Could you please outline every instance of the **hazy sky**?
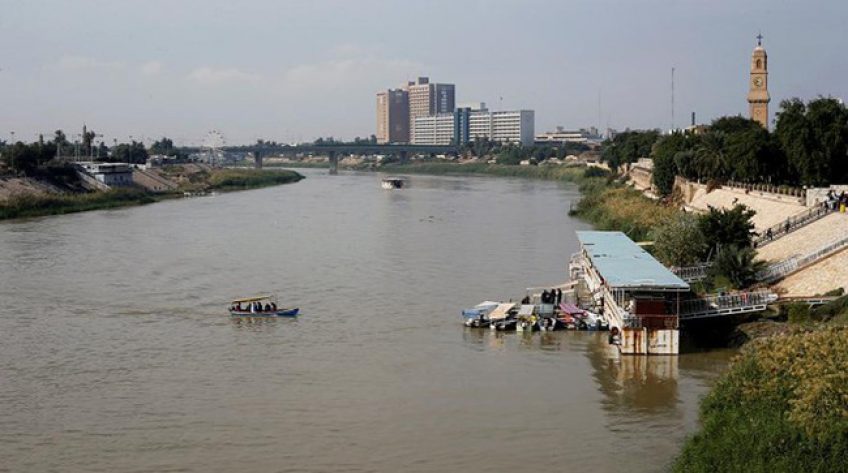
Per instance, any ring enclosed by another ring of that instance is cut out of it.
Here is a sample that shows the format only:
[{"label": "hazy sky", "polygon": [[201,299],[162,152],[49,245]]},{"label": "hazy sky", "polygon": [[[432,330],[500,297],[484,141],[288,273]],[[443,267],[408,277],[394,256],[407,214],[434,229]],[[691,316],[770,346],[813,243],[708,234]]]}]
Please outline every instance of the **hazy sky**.
[{"label": "hazy sky", "polygon": [[848,0],[709,0],[584,0],[303,0],[194,0],[78,0],[74,1],[0,0],[0,138],[34,139],[37,133],[63,128],[72,136],[85,123],[108,138],[169,136],[179,143],[200,143],[209,130],[221,130],[229,144],[251,142],[258,138],[291,141],[330,135],[347,139],[375,132],[375,92],[421,75],[456,84],[457,102],[484,101],[493,109],[535,109],[537,133],[561,125],[568,127],[667,128],[671,125],[670,70],[676,68],[676,124],[688,124],[690,111],[697,111],[699,123],[721,115],[747,113],[748,66],[757,31],[762,30],[769,59],[772,116],[779,100],[794,96],[809,98],[822,94],[848,98]]}]

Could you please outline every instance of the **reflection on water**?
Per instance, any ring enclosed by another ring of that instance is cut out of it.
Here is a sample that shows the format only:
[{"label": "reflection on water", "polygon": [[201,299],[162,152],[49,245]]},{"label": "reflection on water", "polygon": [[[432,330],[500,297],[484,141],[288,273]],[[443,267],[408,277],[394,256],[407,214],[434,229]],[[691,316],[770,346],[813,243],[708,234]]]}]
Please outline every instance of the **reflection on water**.
[{"label": "reflection on water", "polygon": [[[522,297],[526,287],[562,281],[569,255],[578,247],[573,231],[587,227],[566,215],[577,190],[554,183],[511,179],[411,176],[408,190],[381,190],[379,174],[306,172],[309,178],[297,184],[199,199],[177,200],[139,207],[2,223],[0,229],[0,333],[5,334],[0,353],[0,471],[287,471],[310,472],[391,471],[418,472],[447,471],[657,471],[675,453],[675,444],[695,427],[698,399],[726,362],[727,353],[710,353],[667,358],[620,358],[601,332],[506,333],[463,328],[458,311],[484,300]],[[232,298],[268,291],[304,311],[298,319],[230,319],[226,309]],[[263,222],[263,231],[249,232],[231,222]],[[611,445],[629,461],[608,454]]]}]

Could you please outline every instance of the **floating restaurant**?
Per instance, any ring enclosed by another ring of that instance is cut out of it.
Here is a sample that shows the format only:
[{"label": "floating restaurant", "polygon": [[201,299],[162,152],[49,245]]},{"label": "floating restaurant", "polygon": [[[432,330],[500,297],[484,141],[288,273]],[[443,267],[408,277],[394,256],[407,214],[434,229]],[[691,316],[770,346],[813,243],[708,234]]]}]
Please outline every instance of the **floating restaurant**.
[{"label": "floating restaurant", "polygon": [[581,281],[583,292],[591,300],[591,304],[609,324],[612,338],[619,346],[622,354],[642,354],[675,355],[679,353],[679,327],[682,300],[688,299],[690,288],[688,284],[664,266],[646,251],[620,232],[579,231],[580,252],[573,256],[570,266],[571,279]]}]

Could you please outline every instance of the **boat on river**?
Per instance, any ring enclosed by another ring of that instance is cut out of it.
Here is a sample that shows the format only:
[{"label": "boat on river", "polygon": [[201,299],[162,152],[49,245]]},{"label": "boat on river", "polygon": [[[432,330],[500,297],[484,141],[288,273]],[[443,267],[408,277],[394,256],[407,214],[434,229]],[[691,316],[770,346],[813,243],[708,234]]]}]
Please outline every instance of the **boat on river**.
[{"label": "boat on river", "polygon": [[229,309],[230,315],[234,317],[296,317],[299,313],[299,308],[286,308],[278,306],[276,296],[270,295],[261,295],[252,297],[237,299],[233,300]]},{"label": "boat on river", "polygon": [[484,301],[469,309],[465,309],[462,311],[462,315],[465,319],[464,323],[467,327],[482,328],[488,327],[490,325],[491,321],[488,316],[501,303],[492,301]]},{"label": "boat on river", "polygon": [[395,189],[400,189],[408,186],[408,181],[405,177],[390,176],[382,179],[381,186],[384,189],[390,190]]}]

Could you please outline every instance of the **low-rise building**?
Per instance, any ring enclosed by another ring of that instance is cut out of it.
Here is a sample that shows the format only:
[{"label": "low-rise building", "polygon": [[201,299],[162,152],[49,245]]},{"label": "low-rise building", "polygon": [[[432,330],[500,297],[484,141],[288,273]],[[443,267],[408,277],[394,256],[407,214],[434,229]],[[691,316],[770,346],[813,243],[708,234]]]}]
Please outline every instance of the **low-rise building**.
[{"label": "low-rise building", "polygon": [[535,140],[536,144],[562,145],[568,143],[579,143],[584,144],[590,141],[598,139],[596,129],[594,135],[591,130],[584,129],[576,130],[567,130],[560,126],[558,126],[555,131],[551,131],[536,135]]},{"label": "low-rise building", "polygon": [[117,186],[128,186],[133,184],[132,174],[133,170],[131,165],[127,163],[84,162],[78,163],[86,173],[98,181],[110,187]]}]

